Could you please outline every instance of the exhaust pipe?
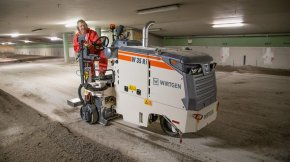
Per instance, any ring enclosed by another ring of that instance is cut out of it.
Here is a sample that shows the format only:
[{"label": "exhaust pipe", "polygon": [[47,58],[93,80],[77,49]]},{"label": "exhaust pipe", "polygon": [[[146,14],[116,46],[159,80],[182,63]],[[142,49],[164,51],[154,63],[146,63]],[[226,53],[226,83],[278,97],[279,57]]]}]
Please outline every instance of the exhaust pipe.
[{"label": "exhaust pipe", "polygon": [[148,47],[148,31],[150,26],[155,24],[155,21],[150,21],[146,23],[143,29],[142,38],[143,36],[142,41],[143,47],[146,47],[144,48]]}]

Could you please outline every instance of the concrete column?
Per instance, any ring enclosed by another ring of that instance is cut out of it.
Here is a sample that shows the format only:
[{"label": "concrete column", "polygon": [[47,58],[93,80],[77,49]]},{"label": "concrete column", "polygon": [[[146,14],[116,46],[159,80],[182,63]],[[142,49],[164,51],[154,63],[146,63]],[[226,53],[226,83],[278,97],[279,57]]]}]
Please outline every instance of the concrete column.
[{"label": "concrete column", "polygon": [[64,56],[64,61],[65,63],[69,63],[69,54],[68,39],[68,34],[70,33],[63,33],[63,42]]},{"label": "concrete column", "polygon": [[100,38],[101,35],[101,28],[100,27],[96,27],[95,30]]}]

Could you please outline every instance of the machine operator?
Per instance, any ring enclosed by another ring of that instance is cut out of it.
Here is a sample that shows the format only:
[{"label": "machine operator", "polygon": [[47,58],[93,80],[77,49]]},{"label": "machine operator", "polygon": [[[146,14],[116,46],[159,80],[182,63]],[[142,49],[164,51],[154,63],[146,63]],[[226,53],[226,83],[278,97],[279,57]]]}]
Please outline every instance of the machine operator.
[{"label": "machine operator", "polygon": [[[93,30],[89,28],[88,27],[87,23],[83,20],[81,19],[77,21],[77,28],[78,32],[75,35],[73,41],[74,51],[77,53],[81,52],[80,51],[80,46],[78,41],[78,37],[81,36],[85,36],[85,41],[83,45],[83,46],[88,48],[90,54],[94,54],[99,55],[100,59],[99,60],[99,77],[104,79],[107,68],[108,61],[106,57],[105,56],[103,51],[98,51],[94,46],[94,44],[96,44],[99,42],[96,42],[99,37],[96,31]],[[95,77],[95,68],[94,61],[92,61],[88,64],[91,68],[91,73],[92,77]]]}]

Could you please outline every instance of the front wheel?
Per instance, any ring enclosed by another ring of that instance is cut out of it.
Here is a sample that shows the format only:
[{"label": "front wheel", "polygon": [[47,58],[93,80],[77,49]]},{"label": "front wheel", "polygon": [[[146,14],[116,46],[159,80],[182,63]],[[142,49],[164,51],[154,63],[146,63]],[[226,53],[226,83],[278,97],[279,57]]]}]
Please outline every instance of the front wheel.
[{"label": "front wheel", "polygon": [[86,106],[82,106],[80,110],[80,114],[81,118],[87,122],[87,123],[94,124],[98,121],[99,117],[98,112],[95,110],[97,109],[92,106],[94,105],[88,104]]},{"label": "front wheel", "polygon": [[178,132],[176,131],[174,127],[172,127],[172,126],[163,116],[159,116],[160,118],[160,123],[161,127],[164,132],[165,133],[170,136],[175,137],[179,136],[178,135]]}]

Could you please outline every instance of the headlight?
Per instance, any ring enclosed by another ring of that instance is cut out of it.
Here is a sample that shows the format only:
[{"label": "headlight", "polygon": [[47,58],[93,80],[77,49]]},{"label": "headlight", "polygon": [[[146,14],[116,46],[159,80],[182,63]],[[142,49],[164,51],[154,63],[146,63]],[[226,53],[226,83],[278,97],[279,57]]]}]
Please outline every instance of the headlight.
[{"label": "headlight", "polygon": [[202,74],[203,70],[202,72],[202,68],[201,65],[195,65],[193,66],[192,66],[189,72],[189,74],[193,75],[197,75]]},{"label": "headlight", "polygon": [[171,66],[172,66],[182,71],[182,65],[179,61],[174,59],[170,59],[169,61]]}]

